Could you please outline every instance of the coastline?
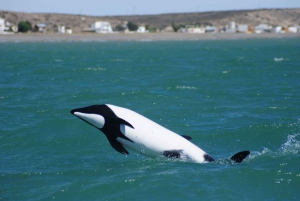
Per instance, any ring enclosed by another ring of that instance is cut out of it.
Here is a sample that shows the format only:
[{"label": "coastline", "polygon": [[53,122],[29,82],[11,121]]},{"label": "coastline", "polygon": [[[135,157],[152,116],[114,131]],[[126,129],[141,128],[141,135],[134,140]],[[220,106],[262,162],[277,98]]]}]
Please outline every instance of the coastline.
[{"label": "coastline", "polygon": [[247,39],[251,39],[286,38],[300,38],[300,33],[269,33],[255,34],[233,33],[217,33],[199,34],[177,33],[132,33],[128,34],[120,33],[106,34],[86,33],[64,34],[48,34],[30,33],[22,34],[16,33],[18,34],[4,35],[0,35],[0,43],[11,42],[94,42],[117,41],[183,41],[206,40],[232,40]]}]

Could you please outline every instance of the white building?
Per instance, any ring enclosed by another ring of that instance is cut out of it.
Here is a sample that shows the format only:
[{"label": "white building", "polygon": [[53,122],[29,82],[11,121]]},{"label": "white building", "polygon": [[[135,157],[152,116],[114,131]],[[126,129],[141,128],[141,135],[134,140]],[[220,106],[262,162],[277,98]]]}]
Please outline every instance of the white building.
[{"label": "white building", "polygon": [[42,33],[46,31],[46,24],[42,23],[39,23],[35,25],[35,31]]},{"label": "white building", "polygon": [[95,23],[91,25],[91,29],[97,33],[112,33],[113,31],[113,30],[110,23],[105,21],[99,21],[95,22]]},{"label": "white building", "polygon": [[4,32],[5,26],[5,22],[3,18],[0,18],[0,34],[3,34]]},{"label": "white building", "polygon": [[68,34],[72,34],[73,33],[72,29],[68,28],[66,28],[66,33]]},{"label": "white building", "polygon": [[8,32],[9,30],[9,26],[8,28],[5,24],[5,20],[2,18],[0,18],[0,34],[6,34],[10,32]]},{"label": "white building", "polygon": [[297,33],[298,32],[298,28],[294,26],[290,26],[289,28],[288,26],[288,32],[293,33]]},{"label": "white building", "polygon": [[272,28],[273,27],[266,24],[260,24],[254,28],[254,32],[258,34],[266,32],[271,32]]},{"label": "white building", "polygon": [[205,28],[203,27],[190,27],[186,29],[187,33],[197,33],[201,34],[205,33]]},{"label": "white building", "polygon": [[140,26],[139,28],[138,26],[137,32],[140,33],[145,33],[146,32],[146,28],[144,26]]},{"label": "white building", "polygon": [[63,33],[72,34],[73,33],[72,29],[68,27],[65,27],[63,24],[62,26],[58,26],[58,33],[60,33],[65,34]]},{"label": "white building", "polygon": [[213,33],[217,32],[217,28],[213,26],[206,26],[205,29],[205,33]]},{"label": "white building", "polygon": [[273,28],[272,31],[276,33],[285,33],[285,31],[284,31],[282,26],[277,26]]},{"label": "white building", "polygon": [[232,21],[229,26],[227,24],[225,27],[225,32],[228,33],[235,33],[236,31],[236,26],[234,21]]},{"label": "white building", "polygon": [[58,26],[58,33],[65,33],[66,32],[65,27],[66,26]]},{"label": "white building", "polygon": [[237,28],[237,32],[244,33],[248,33],[248,25],[246,24],[238,24]]}]

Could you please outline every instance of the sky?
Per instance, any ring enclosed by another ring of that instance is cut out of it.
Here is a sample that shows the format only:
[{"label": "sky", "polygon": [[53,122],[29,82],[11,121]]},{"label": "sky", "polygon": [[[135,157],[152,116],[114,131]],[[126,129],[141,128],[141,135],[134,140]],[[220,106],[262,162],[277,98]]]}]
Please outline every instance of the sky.
[{"label": "sky", "polygon": [[36,13],[53,13],[76,14],[99,16],[126,15],[134,15],[157,14],[174,13],[197,12],[219,11],[226,10],[237,10],[269,8],[300,8],[300,0],[250,0],[246,1],[240,0],[146,0],[100,0],[0,0],[0,10]]}]

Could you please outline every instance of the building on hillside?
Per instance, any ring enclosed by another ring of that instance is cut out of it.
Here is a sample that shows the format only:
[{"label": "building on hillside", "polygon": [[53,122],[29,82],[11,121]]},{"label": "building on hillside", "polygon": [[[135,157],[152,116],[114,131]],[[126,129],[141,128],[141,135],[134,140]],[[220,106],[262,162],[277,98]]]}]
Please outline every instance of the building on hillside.
[{"label": "building on hillside", "polygon": [[254,27],[254,32],[257,34],[269,32],[273,31],[272,30],[272,26],[265,24],[259,24],[259,25]]},{"label": "building on hillside", "polygon": [[65,33],[66,31],[65,26],[63,24],[62,26],[58,26],[58,33]]},{"label": "building on hillside", "polygon": [[217,32],[217,28],[213,26],[206,26],[205,29],[205,33],[216,33]]},{"label": "building on hillside", "polygon": [[205,33],[205,28],[203,27],[190,27],[186,29],[186,32],[189,33],[197,33],[201,34]]},{"label": "building on hillside", "polygon": [[293,33],[297,33],[298,32],[298,28],[295,26],[291,26],[287,28],[288,32]]},{"label": "building on hillside", "polygon": [[242,33],[248,33],[249,29],[249,26],[246,24],[238,24],[237,27],[237,32]]},{"label": "building on hillside", "polygon": [[146,33],[147,31],[145,27],[143,26],[139,26],[137,30],[137,33]]},{"label": "building on hillside", "polygon": [[235,33],[236,31],[236,26],[234,21],[233,21],[229,24],[231,25],[226,25],[225,28],[225,32],[228,33]]},{"label": "building on hillside", "polygon": [[7,23],[9,25],[11,24],[9,22],[5,23],[5,20],[2,18],[0,18],[0,34],[9,34],[13,32],[10,31],[10,27],[8,25],[7,27]]},{"label": "building on hillside", "polygon": [[4,19],[2,18],[0,18],[0,34],[3,34],[4,33],[5,23]]},{"label": "building on hillside", "polygon": [[34,30],[37,32],[43,33],[46,32],[46,24],[43,23],[39,23],[34,26]]},{"label": "building on hillside", "polygon": [[285,33],[285,32],[282,26],[277,26],[273,28],[272,31],[272,32],[277,33]]},{"label": "building on hillside", "polygon": [[58,26],[58,33],[65,34],[65,33],[70,34],[74,33],[73,32],[71,28],[69,27],[65,27],[63,24],[62,26]]},{"label": "building on hillside", "polygon": [[72,34],[73,32],[73,30],[71,28],[67,27],[66,30],[67,35],[68,34]]},{"label": "building on hillside", "polygon": [[113,31],[113,30],[110,23],[106,21],[96,21],[95,23],[91,25],[91,29],[97,33],[112,33]]},{"label": "building on hillside", "polygon": [[179,27],[181,28],[177,30],[177,32],[188,33],[197,33],[201,34],[205,33],[205,28],[203,27],[201,27],[193,25],[187,25],[184,27]]}]

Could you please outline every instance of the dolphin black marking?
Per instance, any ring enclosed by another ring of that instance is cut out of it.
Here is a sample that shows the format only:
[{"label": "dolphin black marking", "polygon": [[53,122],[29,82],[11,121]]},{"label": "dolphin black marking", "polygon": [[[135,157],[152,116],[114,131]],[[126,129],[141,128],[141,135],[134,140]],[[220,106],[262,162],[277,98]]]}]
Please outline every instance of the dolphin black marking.
[{"label": "dolphin black marking", "polygon": [[168,151],[164,151],[162,154],[167,157],[170,158],[180,158],[180,156],[183,150],[172,150]]},{"label": "dolphin black marking", "polygon": [[215,161],[212,157],[207,154],[205,154],[204,157],[205,161],[210,162]]}]

